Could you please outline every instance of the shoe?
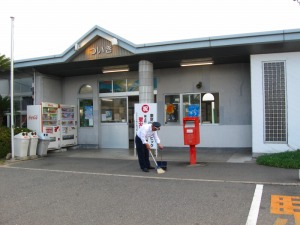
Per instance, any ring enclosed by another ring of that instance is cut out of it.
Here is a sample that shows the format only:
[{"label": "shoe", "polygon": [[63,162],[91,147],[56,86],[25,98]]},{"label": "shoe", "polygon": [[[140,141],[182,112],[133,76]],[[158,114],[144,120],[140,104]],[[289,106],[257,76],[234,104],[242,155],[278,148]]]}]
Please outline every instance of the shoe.
[{"label": "shoe", "polygon": [[146,168],[142,169],[143,172],[148,172],[150,171]]},{"label": "shoe", "polygon": [[155,167],[151,166],[149,167],[147,168],[149,169],[155,169]]}]

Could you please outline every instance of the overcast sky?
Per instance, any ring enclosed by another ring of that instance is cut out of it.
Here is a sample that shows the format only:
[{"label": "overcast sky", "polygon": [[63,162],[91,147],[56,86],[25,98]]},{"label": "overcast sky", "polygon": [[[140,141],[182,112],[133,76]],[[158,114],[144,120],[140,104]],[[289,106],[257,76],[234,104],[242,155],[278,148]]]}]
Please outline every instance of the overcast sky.
[{"label": "overcast sky", "polygon": [[300,5],[294,0],[249,0],[245,1],[239,0],[214,1],[208,0],[91,0],[2,0],[0,6],[0,54],[5,54],[7,58],[11,56],[11,16],[15,17],[14,24],[14,60],[61,54],[92,28],[97,25],[136,44],[216,36],[225,35],[300,28]]}]

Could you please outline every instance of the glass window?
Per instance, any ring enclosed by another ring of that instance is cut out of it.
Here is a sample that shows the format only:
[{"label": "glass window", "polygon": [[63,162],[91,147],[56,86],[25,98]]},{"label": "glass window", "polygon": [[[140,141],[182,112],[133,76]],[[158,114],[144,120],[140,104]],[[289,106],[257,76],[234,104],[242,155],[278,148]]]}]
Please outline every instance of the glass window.
[{"label": "glass window", "polygon": [[24,78],[14,79],[14,93],[22,93],[31,92],[32,84],[33,80],[32,77],[28,77],[30,78]]},{"label": "glass window", "polygon": [[285,61],[280,61],[278,62],[263,62],[264,94],[264,138],[265,142],[287,143],[287,113],[286,109],[287,105],[286,98],[286,84]]},{"label": "glass window", "polygon": [[93,100],[91,99],[80,99],[79,101],[79,105],[80,123],[80,127],[93,127]]},{"label": "glass window", "polygon": [[219,123],[219,93],[202,93],[201,96],[201,123],[206,124],[212,124]]},{"label": "glass window", "polygon": [[[103,93],[122,92],[130,92],[139,91],[139,80],[137,79],[125,79],[123,80],[118,80],[100,81],[99,84],[99,93]],[[157,90],[157,78],[154,78],[153,81],[153,89],[156,90]]]},{"label": "glass window", "polygon": [[112,81],[100,81],[99,84],[99,92],[102,93],[112,93]]},{"label": "glass window", "polygon": [[127,98],[102,98],[100,99],[101,111],[101,121],[102,123],[113,122],[127,122]]},{"label": "glass window", "polygon": [[154,78],[153,81],[153,89],[156,90],[157,90],[157,78]]},{"label": "glass window", "polygon": [[113,92],[126,92],[126,80],[114,80],[113,83]]},{"label": "glass window", "polygon": [[183,117],[199,117],[200,119],[200,106],[201,98],[200,94],[184,94],[183,97]]},{"label": "glass window", "polygon": [[165,123],[172,122],[180,122],[179,118],[180,96],[181,95],[166,95],[165,98]]},{"label": "glass window", "polygon": [[179,123],[183,119],[180,115],[180,108],[182,108],[182,117],[199,117],[201,123],[206,124],[214,124],[219,123],[219,93],[198,93],[196,94],[191,94],[169,95],[165,95],[165,122],[168,123],[176,122]]},{"label": "glass window", "polygon": [[128,79],[127,82],[127,90],[128,92],[139,91],[139,80],[135,79]]},{"label": "glass window", "polygon": [[91,85],[90,85],[84,84],[86,85],[82,85],[79,90],[79,94],[92,94],[93,91]]}]

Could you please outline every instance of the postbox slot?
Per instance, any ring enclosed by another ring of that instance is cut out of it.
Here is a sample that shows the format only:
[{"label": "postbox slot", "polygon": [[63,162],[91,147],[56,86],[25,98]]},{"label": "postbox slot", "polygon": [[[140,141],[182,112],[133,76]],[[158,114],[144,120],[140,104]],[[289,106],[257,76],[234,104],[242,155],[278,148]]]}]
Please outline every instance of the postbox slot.
[{"label": "postbox slot", "polygon": [[193,129],[188,129],[187,128],[186,133],[190,134],[188,133],[193,133]]},{"label": "postbox slot", "polygon": [[186,121],[185,126],[186,128],[191,127],[193,127],[194,129],[195,125],[195,122],[193,121]]}]

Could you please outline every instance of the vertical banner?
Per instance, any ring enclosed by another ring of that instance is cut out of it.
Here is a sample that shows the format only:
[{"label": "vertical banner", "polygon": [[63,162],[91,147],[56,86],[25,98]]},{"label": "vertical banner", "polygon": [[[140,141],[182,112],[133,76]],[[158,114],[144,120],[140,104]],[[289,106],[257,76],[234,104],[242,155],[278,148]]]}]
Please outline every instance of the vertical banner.
[{"label": "vertical banner", "polygon": [[[138,130],[143,124],[146,124],[155,122],[157,119],[157,104],[155,103],[137,103],[139,104],[135,104],[134,113],[134,127],[135,133],[134,137],[135,137]],[[148,141],[151,147],[151,149],[157,149],[157,144],[152,136],[150,140],[148,140]]]}]

